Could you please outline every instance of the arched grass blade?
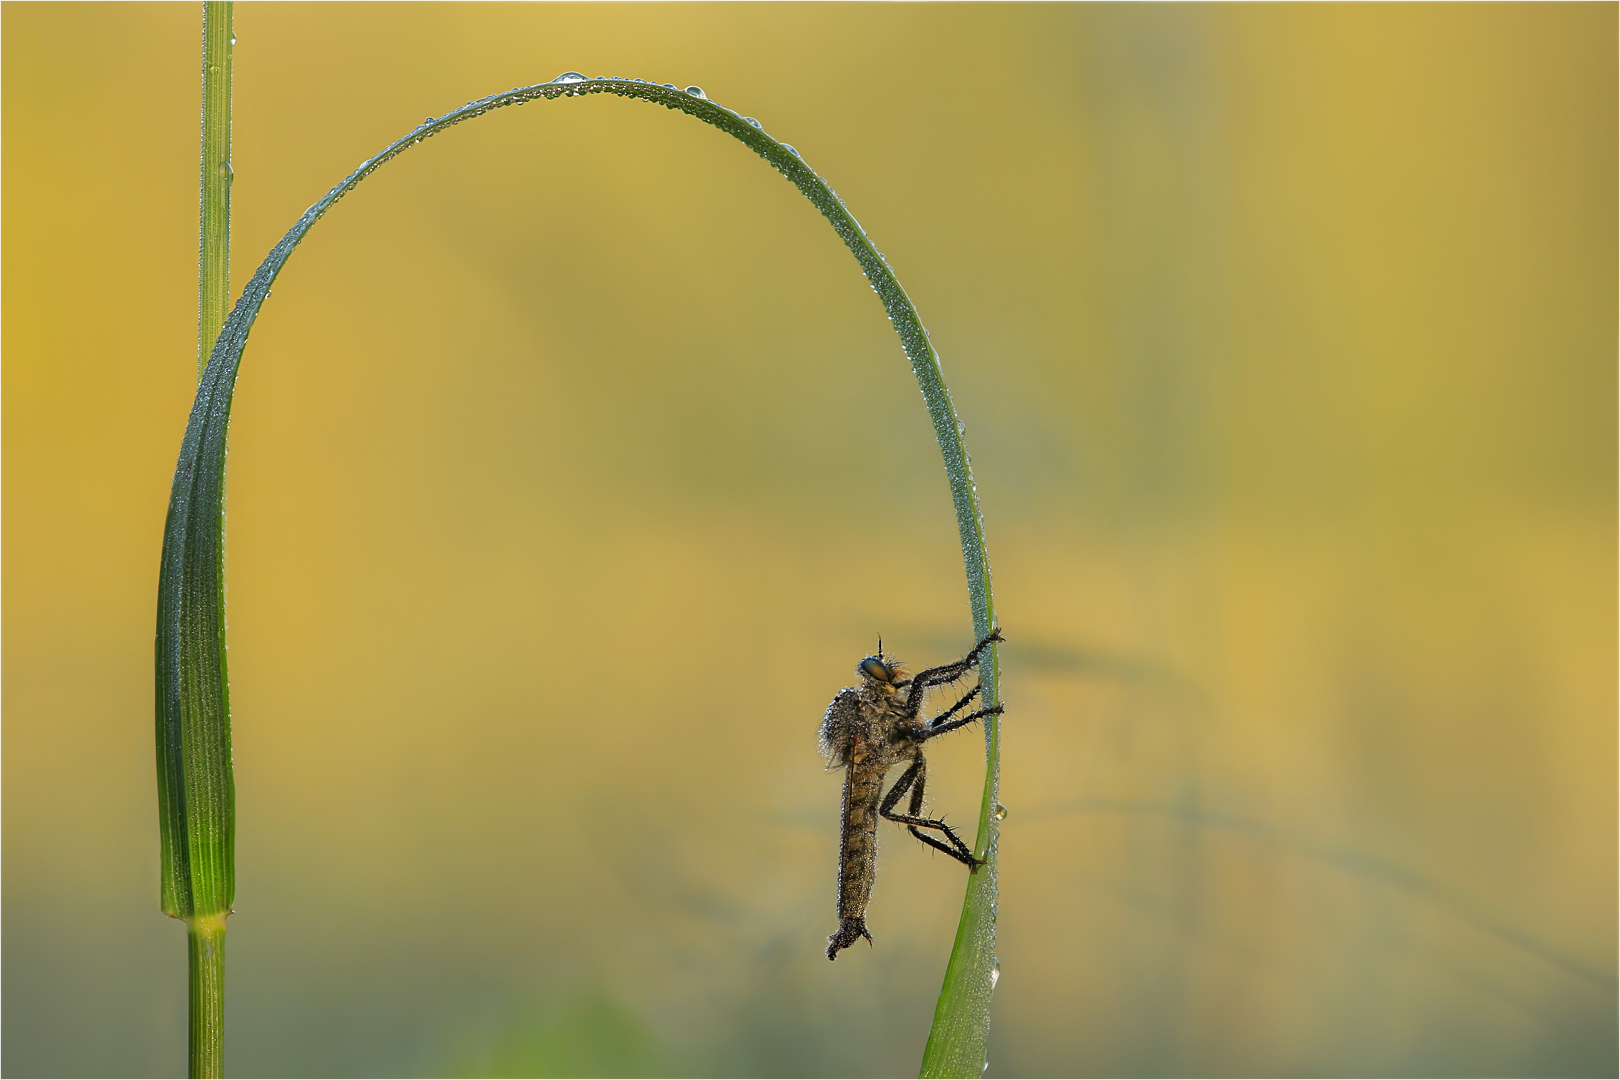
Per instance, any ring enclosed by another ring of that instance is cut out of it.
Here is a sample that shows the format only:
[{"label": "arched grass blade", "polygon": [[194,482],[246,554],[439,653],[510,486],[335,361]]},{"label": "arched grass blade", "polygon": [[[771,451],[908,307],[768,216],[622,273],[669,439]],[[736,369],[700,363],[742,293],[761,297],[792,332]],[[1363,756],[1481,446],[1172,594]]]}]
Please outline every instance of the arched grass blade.
[{"label": "arched grass blade", "polygon": [[[476,101],[420,126],[367,161],[308,209],[268,255],[245,287],[211,352],[189,420],[174,480],[160,572],[158,667],[160,762],[173,764],[164,811],[178,811],[191,869],[186,900],[228,910],[231,869],[229,845],[229,729],[225,674],[222,556],[222,502],[226,439],[235,378],[252,324],[291,252],[332,205],[388,160],[452,126],[500,108],[540,100],[608,94],[645,101],[685,113],[739,140],[788,178],[821,211],[854,255],[885,306],[920,385],[941,449],[956,512],[976,637],[988,635],[995,620],[981,515],[959,423],[926,330],[891,269],[834,192],[789,146],[767,135],[758,124],[707,99],[701,90],[626,79],[591,79],[569,72],[552,82],[519,88]],[[982,1071],[994,966],[996,818],[999,718],[986,718],[987,773],[975,853],[989,864],[972,877],[923,1065],[925,1075],[978,1076]],[[165,905],[185,874],[176,845],[165,844]],[[982,667],[985,705],[1000,702],[995,647]],[[195,761],[197,793],[217,800],[198,802],[191,786]]]}]

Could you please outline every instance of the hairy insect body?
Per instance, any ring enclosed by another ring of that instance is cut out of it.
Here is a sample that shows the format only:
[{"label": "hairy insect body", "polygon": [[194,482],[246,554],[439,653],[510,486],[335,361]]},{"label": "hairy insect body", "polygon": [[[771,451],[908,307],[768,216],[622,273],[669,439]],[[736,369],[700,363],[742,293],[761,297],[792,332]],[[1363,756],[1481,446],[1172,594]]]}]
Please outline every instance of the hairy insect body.
[{"label": "hairy insect body", "polygon": [[892,684],[870,684],[842,690],[828,709],[822,731],[822,742],[835,766],[842,765],[846,771],[843,795],[838,902],[839,930],[830,940],[829,957],[861,937],[872,940],[863,920],[875,881],[878,824],[884,777],[894,764],[910,756],[916,745],[910,737],[916,719],[905,715],[904,700]]},{"label": "hairy insect body", "polygon": [[[822,720],[821,739],[830,767],[846,769],[843,797],[838,898],[839,930],[828,939],[828,959],[861,938],[871,941],[864,918],[875,880],[878,820],[881,816],[905,825],[914,837],[975,869],[981,864],[944,821],[922,817],[926,766],[921,747],[928,739],[1003,710],[1000,705],[957,716],[980,692],[979,686],[931,722],[920,721],[919,714],[927,689],[956,681],[977,665],[979,654],[993,641],[1003,640],[995,630],[960,661],[928,670],[911,679],[903,666],[881,654],[865,658],[856,668],[862,684],[839,691]],[[909,760],[910,767],[885,797],[881,788],[889,768]],[[909,790],[909,813],[896,813],[895,806]],[[939,832],[943,841],[923,832]]]}]

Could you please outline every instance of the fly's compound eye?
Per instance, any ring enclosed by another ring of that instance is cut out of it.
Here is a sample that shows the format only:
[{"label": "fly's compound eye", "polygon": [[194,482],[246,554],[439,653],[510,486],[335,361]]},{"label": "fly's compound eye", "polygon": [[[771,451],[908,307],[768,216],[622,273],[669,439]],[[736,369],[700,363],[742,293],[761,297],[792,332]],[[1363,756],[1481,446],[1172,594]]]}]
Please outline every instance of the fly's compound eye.
[{"label": "fly's compound eye", "polygon": [[893,671],[880,660],[874,657],[867,657],[858,665],[857,672],[882,683],[892,683],[894,676]]}]

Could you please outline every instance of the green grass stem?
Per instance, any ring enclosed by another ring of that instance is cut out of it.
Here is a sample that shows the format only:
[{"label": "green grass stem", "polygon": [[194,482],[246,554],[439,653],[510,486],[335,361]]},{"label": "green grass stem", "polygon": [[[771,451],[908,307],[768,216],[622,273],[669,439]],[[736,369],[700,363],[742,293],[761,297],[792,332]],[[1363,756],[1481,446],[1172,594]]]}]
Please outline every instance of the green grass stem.
[{"label": "green grass stem", "polygon": [[[833,190],[790,147],[766,134],[758,123],[708,100],[701,90],[619,78],[592,79],[570,72],[553,81],[491,95],[424,123],[365,162],[307,210],[258,267],[222,328],[202,377],[183,440],[172,491],[160,569],[158,654],[160,771],[183,750],[188,770],[194,757],[206,766],[199,779],[215,785],[215,797],[229,788],[229,730],[225,672],[222,550],[226,436],[236,376],[250,330],[275,280],[298,243],[338,200],[393,157],[457,124],[506,106],[604,93],[648,102],[687,114],[741,141],[795,184],[823,214],[854,255],[889,314],[922,391],[942,454],[957,518],[976,638],[986,635],[996,623],[982,520],[960,425],[940,370],[939,360],[912,303],[879,252]],[[976,1077],[982,1074],[994,969],[999,719],[986,721],[987,772],[974,853],[988,864],[972,876],[921,1069],[923,1075]],[[221,915],[231,873],[228,847],[207,849],[220,860],[195,878],[210,883],[205,899]],[[999,703],[999,666],[994,646],[981,665],[984,703]],[[228,836],[224,821],[191,824],[176,836]],[[193,803],[182,798],[180,812],[191,813]],[[193,847],[193,865],[205,855]],[[162,750],[168,732],[169,758]]]},{"label": "green grass stem", "polygon": [[189,1021],[188,1055],[190,1076],[200,1078],[223,1078],[224,1012],[224,988],[226,921],[224,915],[188,919]]},{"label": "green grass stem", "polygon": [[[160,885],[162,911],[187,923],[189,1008],[188,1067],[192,1077],[223,1076],[224,948],[226,921],[234,896],[234,797],[222,617],[206,625],[178,626],[174,590],[160,587],[158,618],[156,740],[161,852]],[[205,0],[203,14],[199,237],[198,380],[224,323],[229,295],[229,208],[233,8],[229,1]],[[223,613],[223,567],[215,566],[216,591],[210,609],[216,616]],[[211,643],[213,662],[184,664],[181,657]],[[176,694],[187,700],[190,709],[176,707]],[[222,561],[223,546],[217,546],[211,557]]]},{"label": "green grass stem", "polygon": [[204,0],[203,25],[199,267],[199,323],[198,378],[226,317],[229,303],[229,274],[231,158],[232,47],[234,43],[233,6],[230,0]]}]

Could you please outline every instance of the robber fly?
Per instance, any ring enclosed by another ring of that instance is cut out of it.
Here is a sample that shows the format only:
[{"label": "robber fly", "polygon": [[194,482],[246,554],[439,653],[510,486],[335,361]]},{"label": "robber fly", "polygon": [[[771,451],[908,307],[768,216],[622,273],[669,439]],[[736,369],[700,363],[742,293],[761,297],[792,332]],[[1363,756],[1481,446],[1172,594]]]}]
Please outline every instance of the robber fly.
[{"label": "robber fly", "polygon": [[[918,718],[928,689],[956,682],[978,665],[980,655],[991,643],[1004,641],[995,628],[960,661],[924,670],[912,678],[899,662],[884,655],[880,639],[877,655],[864,658],[855,668],[861,685],[841,689],[826,711],[821,730],[821,743],[831,768],[844,768],[838,903],[839,930],[828,938],[828,960],[861,937],[872,943],[864,918],[875,879],[878,816],[902,824],[919,840],[967,865],[971,873],[983,863],[943,820],[922,817],[926,768],[922,747],[926,741],[1003,710],[1001,703],[958,716],[982,691],[981,683],[941,714],[926,723]],[[885,797],[881,792],[888,769],[904,760],[911,764]],[[909,791],[908,813],[896,813],[897,802]]]}]

